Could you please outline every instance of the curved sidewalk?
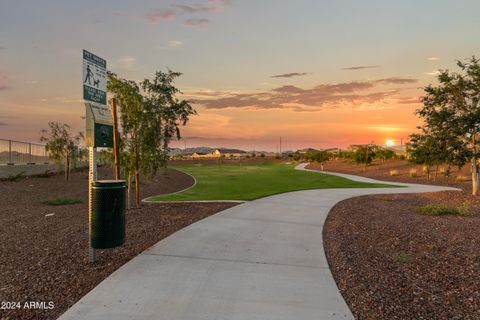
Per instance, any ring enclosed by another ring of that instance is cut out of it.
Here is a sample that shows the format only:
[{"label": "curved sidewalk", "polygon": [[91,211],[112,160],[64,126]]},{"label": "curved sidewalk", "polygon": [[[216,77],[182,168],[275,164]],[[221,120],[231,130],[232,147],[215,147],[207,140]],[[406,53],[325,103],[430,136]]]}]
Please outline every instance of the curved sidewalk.
[{"label": "curved sidewalk", "polygon": [[[61,320],[82,319],[138,319],[193,320],[214,319],[272,320],[333,319],[354,319],[342,297],[331,274],[324,252],[322,232],[324,222],[331,208],[339,201],[360,195],[428,192],[457,189],[444,187],[386,182],[389,184],[407,186],[403,188],[326,189],[301,191],[276,195],[245,203],[223,211],[184,228],[153,246],[118,269],[60,317]],[[371,179],[328,172],[357,181],[379,182]],[[296,168],[304,171],[304,164]]]}]

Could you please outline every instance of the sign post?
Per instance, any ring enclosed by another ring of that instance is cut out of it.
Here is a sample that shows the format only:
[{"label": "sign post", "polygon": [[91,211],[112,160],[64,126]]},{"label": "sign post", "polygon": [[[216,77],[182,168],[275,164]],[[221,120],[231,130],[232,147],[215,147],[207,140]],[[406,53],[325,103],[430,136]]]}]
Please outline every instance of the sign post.
[{"label": "sign post", "polygon": [[96,147],[109,147],[113,146],[113,127],[111,121],[110,113],[106,105],[106,100],[107,92],[106,87],[107,81],[106,62],[107,61],[83,49],[83,97],[86,106],[87,136],[87,144],[89,148],[89,190],[88,194],[89,210],[89,255],[91,263],[96,261],[96,252],[91,243],[92,235],[92,192],[94,182],[97,180],[97,160]]}]

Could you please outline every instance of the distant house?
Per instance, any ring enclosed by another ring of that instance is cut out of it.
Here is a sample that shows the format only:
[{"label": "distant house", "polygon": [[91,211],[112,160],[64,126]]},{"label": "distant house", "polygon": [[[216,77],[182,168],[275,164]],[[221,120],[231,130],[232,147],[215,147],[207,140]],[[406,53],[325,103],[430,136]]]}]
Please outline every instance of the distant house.
[{"label": "distant house", "polygon": [[298,153],[302,154],[302,155],[307,153],[309,152],[313,152],[318,151],[318,150],[311,148],[303,148],[305,149],[301,149],[297,151]]},{"label": "distant house", "polygon": [[246,157],[247,153],[247,152],[237,149],[233,149],[219,148],[221,149],[217,149],[210,154],[211,157],[216,157],[216,158],[220,157],[231,158],[235,158]]},{"label": "distant house", "polygon": [[195,159],[200,158],[209,158],[211,155],[207,153],[200,152],[196,152],[192,154],[191,157]]},{"label": "distant house", "polygon": [[348,150],[348,151],[355,152],[360,148],[369,146],[369,144],[351,144],[353,145],[349,145]]}]

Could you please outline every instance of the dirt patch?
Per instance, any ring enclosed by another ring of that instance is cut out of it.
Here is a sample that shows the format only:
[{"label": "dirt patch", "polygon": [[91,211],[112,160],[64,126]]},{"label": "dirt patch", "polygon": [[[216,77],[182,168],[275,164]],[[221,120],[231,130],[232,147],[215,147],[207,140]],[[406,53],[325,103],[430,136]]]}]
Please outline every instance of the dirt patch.
[{"label": "dirt patch", "polygon": [[[13,310],[0,310],[0,319],[55,319],[105,278],[122,265],[163,238],[192,223],[234,205],[230,203],[143,204],[141,208],[127,211],[126,242],[124,246],[113,249],[98,251],[99,261],[94,264],[88,263],[87,186],[88,176],[86,171],[73,173],[71,181],[65,182],[61,176],[46,178],[29,178],[14,182],[0,181],[0,251],[1,255],[0,272],[0,301],[20,302],[23,309]],[[160,173],[151,183],[142,179],[141,186],[142,198],[153,195],[174,192],[190,186],[193,182],[193,178],[174,170],[168,170]],[[42,201],[59,196],[80,199],[83,203],[58,207],[46,205]],[[32,302],[53,302],[55,308],[44,310],[24,309],[24,302]],[[99,179],[111,179],[112,169],[100,168]]]},{"label": "dirt patch", "polygon": [[[448,191],[424,194],[382,195],[358,197],[340,202],[330,212],[324,228],[324,240],[327,257],[335,279],[345,299],[357,319],[479,319],[480,309],[480,279],[477,274],[480,267],[480,254],[478,250],[480,242],[480,200],[470,194],[470,181],[458,183],[452,179],[437,177],[437,181],[408,177],[408,171],[412,165],[402,161],[392,161],[387,168],[368,168],[366,174],[354,164],[330,162],[326,170],[362,175],[381,180],[448,185],[462,187],[463,192]],[[472,217],[446,216],[425,216],[416,212],[416,207],[427,204],[446,204],[450,206],[460,206],[466,203],[477,214]],[[391,177],[388,170],[398,170],[401,176]],[[457,173],[469,176],[468,168]]]},{"label": "dirt patch", "polygon": [[[379,160],[375,160],[372,164],[368,166],[364,173],[362,165],[358,165],[350,160],[341,159],[328,161],[324,167],[325,171],[330,171],[358,175],[380,180],[389,181],[409,183],[428,184],[449,186],[458,187],[468,192],[471,192],[471,174],[469,164],[460,169],[456,167],[450,167],[450,176],[446,177],[441,171],[446,168],[445,166],[431,167],[430,176],[430,180],[423,170],[423,166],[413,164],[404,160],[389,160],[383,163]],[[321,170],[320,164],[312,163],[306,167],[310,169]],[[467,179],[461,183],[457,181],[457,176],[462,176]],[[416,171],[416,177],[410,177],[410,170]],[[392,175],[392,171],[396,171],[395,175]]]}]

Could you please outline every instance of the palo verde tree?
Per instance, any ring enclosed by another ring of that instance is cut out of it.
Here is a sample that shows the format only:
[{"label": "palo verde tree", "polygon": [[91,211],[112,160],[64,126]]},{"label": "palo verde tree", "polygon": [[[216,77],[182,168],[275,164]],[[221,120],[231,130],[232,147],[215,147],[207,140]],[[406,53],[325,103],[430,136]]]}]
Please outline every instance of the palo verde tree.
[{"label": "palo verde tree", "polygon": [[129,187],[131,175],[135,176],[136,206],[140,206],[139,176],[141,172],[148,178],[154,177],[160,167],[165,166],[168,158],[168,146],[172,138],[180,138],[180,126],[186,124],[190,115],[197,114],[187,100],[178,100],[177,95],[181,93],[174,85],[175,78],[180,76],[180,73],[169,71],[165,73],[158,71],[153,80],[146,79],[140,83],[120,78],[113,73],[109,73],[108,89],[118,101],[120,113],[121,130],[120,145],[120,164],[127,177]]},{"label": "palo verde tree", "polygon": [[364,146],[360,146],[355,152],[353,156],[356,163],[358,164],[362,164],[363,166],[363,170],[365,173],[367,165],[371,164],[375,156],[375,145],[371,144],[369,144]]},{"label": "palo verde tree", "polygon": [[67,124],[56,122],[48,122],[49,129],[42,129],[40,133],[40,141],[45,142],[46,144],[46,149],[49,153],[50,157],[58,164],[64,163],[65,178],[68,182],[69,179],[72,162],[75,162],[77,157],[79,148],[78,147],[80,140],[84,138],[83,134],[80,131],[76,136],[72,136],[70,126]]},{"label": "palo verde tree", "polygon": [[450,72],[446,70],[441,70],[438,76],[438,86],[430,85],[425,88],[426,95],[422,98],[423,106],[415,112],[423,119],[425,124],[422,130],[422,134],[431,137],[440,138],[445,145],[445,148],[450,155],[449,161],[459,166],[470,160],[472,177],[472,194],[477,195],[479,183],[478,170],[478,160],[480,156],[480,62],[475,56],[464,62],[460,61],[456,62],[461,72]]}]

